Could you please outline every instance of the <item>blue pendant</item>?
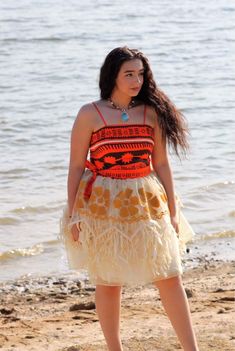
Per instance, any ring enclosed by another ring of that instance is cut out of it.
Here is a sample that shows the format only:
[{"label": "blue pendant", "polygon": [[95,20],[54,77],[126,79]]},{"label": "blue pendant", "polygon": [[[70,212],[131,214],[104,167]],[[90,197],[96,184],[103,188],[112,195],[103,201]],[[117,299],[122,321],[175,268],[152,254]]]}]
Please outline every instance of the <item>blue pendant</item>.
[{"label": "blue pendant", "polygon": [[121,118],[123,121],[127,121],[129,118],[128,114],[124,111],[123,113],[122,111]]}]

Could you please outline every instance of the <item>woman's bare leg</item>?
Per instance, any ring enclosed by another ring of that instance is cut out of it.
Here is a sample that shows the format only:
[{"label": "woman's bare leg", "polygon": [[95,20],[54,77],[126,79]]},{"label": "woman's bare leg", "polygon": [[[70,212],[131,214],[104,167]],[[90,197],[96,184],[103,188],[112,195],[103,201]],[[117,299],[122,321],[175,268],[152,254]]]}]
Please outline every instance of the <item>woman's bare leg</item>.
[{"label": "woman's bare leg", "polygon": [[184,350],[185,351],[199,351],[191,320],[190,309],[187,297],[182,283],[181,276],[170,278],[158,281],[154,283],[159,290],[160,295],[162,303],[167,314],[175,331]]},{"label": "woman's bare leg", "polygon": [[96,288],[95,299],[96,305],[96,309],[99,319],[102,330],[108,346],[109,351],[123,351],[120,338],[120,320],[121,298],[121,287],[117,286],[111,286],[97,285]]}]

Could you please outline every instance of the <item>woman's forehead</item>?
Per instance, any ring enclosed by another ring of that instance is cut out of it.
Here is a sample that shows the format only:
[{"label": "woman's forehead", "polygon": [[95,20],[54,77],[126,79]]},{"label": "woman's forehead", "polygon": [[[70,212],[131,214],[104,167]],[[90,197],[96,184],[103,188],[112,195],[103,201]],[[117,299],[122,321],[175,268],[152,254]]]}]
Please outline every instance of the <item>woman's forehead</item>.
[{"label": "woman's forehead", "polygon": [[121,67],[121,71],[123,72],[128,71],[136,71],[144,69],[144,67],[141,59],[132,59],[134,60],[129,60],[123,63]]}]

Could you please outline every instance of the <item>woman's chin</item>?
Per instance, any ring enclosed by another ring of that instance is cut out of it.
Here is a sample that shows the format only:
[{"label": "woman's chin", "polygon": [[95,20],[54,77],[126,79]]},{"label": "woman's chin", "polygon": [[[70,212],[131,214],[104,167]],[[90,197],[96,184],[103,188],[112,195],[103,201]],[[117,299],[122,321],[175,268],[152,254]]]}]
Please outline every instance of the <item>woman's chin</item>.
[{"label": "woman's chin", "polygon": [[139,90],[137,91],[131,91],[130,96],[133,97],[134,97],[138,96],[139,92]]}]

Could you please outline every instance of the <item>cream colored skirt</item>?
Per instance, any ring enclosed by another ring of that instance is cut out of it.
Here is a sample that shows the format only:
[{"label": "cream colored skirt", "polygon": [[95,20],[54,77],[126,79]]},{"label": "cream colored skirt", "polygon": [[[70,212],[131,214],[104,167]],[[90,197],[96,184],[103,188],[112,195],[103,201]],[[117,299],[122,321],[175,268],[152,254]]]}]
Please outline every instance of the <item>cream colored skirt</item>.
[{"label": "cream colored skirt", "polygon": [[[67,203],[64,207],[60,222],[60,228],[59,239],[63,242],[67,255],[69,267],[76,270],[83,269],[87,270],[91,284],[114,285],[127,285],[131,286],[138,285],[144,285],[159,280],[183,274],[181,259],[186,250],[186,243],[192,240],[195,234],[181,211],[182,203],[177,193],[176,198],[179,226],[178,235],[171,224],[165,189],[154,170],[147,176],[133,179],[115,179],[98,175],[93,185],[91,197],[88,201],[84,200],[83,195],[86,183],[93,174],[89,169],[85,169],[79,185],[74,205],[72,218],[68,219],[68,208]],[[74,241],[70,229],[75,223],[80,230],[79,241]]]}]

